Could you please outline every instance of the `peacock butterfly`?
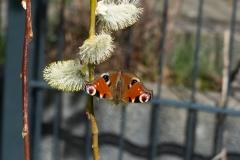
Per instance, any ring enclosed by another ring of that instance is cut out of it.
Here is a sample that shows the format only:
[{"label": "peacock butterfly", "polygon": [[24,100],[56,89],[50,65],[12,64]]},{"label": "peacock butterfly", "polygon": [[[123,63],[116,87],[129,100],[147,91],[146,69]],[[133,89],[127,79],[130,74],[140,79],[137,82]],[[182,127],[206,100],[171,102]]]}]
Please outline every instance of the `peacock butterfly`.
[{"label": "peacock butterfly", "polygon": [[124,104],[129,102],[134,103],[141,103],[148,102],[153,99],[153,94],[152,90],[147,90],[140,81],[140,80],[136,75],[134,72],[126,71],[112,70],[114,71],[107,72],[102,74],[91,82],[86,83],[83,88],[85,92],[93,96],[95,96],[101,98],[112,99],[112,100],[115,105]]}]

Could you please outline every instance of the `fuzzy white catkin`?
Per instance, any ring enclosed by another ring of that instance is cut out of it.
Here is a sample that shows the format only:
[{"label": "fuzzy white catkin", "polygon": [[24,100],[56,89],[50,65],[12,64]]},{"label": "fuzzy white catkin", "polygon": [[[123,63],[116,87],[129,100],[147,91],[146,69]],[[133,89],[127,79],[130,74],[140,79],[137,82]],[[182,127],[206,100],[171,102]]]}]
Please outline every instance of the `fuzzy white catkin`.
[{"label": "fuzzy white catkin", "polygon": [[52,63],[44,69],[43,74],[44,80],[52,87],[60,90],[67,91],[77,91],[82,89],[83,85],[88,79],[88,70],[87,66],[83,65],[82,66],[80,62],[77,58],[76,60],[71,60],[54,62]]},{"label": "fuzzy white catkin", "polygon": [[80,48],[79,56],[81,60],[84,64],[98,64],[106,60],[111,57],[111,52],[113,51],[113,47],[115,46],[112,45],[113,39],[108,33],[102,32],[101,34],[97,35],[95,35],[89,39],[88,38]]},{"label": "fuzzy white catkin", "polygon": [[143,8],[139,8],[139,0],[132,0],[130,3],[129,0],[125,0],[119,1],[116,3],[112,0],[102,0],[104,1],[99,1],[96,10],[96,14],[97,22],[99,22],[102,27],[111,30],[116,30],[123,29],[133,24],[139,19],[139,15],[143,12]]}]

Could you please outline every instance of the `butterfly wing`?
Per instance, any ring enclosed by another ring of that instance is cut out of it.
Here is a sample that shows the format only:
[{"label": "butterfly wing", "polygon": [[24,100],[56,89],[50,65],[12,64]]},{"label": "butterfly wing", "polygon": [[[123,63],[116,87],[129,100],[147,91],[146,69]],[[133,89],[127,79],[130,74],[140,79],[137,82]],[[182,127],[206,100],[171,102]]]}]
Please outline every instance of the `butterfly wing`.
[{"label": "butterfly wing", "polygon": [[85,84],[84,87],[84,91],[89,94],[93,96],[95,96],[101,98],[107,98],[111,99],[112,97],[112,93],[109,87],[105,81],[102,77],[98,77],[100,78],[97,78],[93,81]]},{"label": "butterfly wing", "polygon": [[126,101],[134,103],[143,103],[148,102],[153,98],[153,94],[152,90],[148,90],[145,88],[141,82],[138,82],[134,84],[124,93],[123,98]]},{"label": "butterfly wing", "polygon": [[93,96],[99,97],[100,98],[104,98],[113,99],[113,101],[116,105],[120,104],[120,102],[142,103],[150,101],[153,97],[152,91],[151,90],[147,90],[140,81],[140,79],[136,76],[134,72],[111,71],[109,72],[104,73],[99,77],[97,78],[93,81],[85,84],[84,87],[84,91]]}]

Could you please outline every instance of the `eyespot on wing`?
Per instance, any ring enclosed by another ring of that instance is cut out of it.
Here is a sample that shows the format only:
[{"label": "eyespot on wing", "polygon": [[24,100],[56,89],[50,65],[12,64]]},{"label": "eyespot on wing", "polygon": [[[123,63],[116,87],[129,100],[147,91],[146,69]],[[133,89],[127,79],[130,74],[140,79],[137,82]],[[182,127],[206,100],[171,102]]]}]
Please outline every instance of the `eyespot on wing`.
[{"label": "eyespot on wing", "polygon": [[111,91],[109,87],[105,81],[102,77],[99,77],[97,78],[93,81],[85,84],[84,89],[85,92],[93,96],[95,96],[101,98],[111,98],[112,96],[112,95]]}]

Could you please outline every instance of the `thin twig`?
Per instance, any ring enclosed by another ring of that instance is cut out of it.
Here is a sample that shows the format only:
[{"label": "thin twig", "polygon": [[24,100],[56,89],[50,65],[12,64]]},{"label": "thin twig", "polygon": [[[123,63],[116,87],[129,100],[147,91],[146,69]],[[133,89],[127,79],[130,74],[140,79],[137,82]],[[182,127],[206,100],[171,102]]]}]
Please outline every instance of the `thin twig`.
[{"label": "thin twig", "polygon": [[33,36],[31,21],[31,4],[30,0],[25,0],[23,1],[22,2],[23,8],[26,9],[25,20],[25,28],[24,41],[23,50],[22,69],[22,100],[23,106],[22,104],[23,114],[23,124],[22,135],[24,139],[24,154],[25,160],[30,160],[30,156],[29,137],[28,116],[28,49],[30,40],[34,37]]},{"label": "thin twig", "polygon": [[[88,102],[86,110],[86,113],[91,123],[92,142],[93,154],[94,160],[99,160],[100,158],[98,143],[98,129],[96,121],[94,114],[93,101],[93,97],[91,96],[88,97]],[[91,0],[90,3],[90,19],[89,38],[93,38],[91,37],[95,35],[95,11],[97,3],[97,1],[95,0]],[[94,66],[93,64],[89,64],[88,66],[89,70],[89,81],[92,81],[94,78]]]},{"label": "thin twig", "polygon": [[228,90],[229,76],[228,78],[229,73],[228,69],[230,61],[229,63],[229,46],[230,36],[230,32],[229,30],[225,30],[224,32],[224,36],[223,53],[223,75],[222,92],[221,102],[220,105],[223,106],[224,106],[226,102]]},{"label": "thin twig", "polygon": [[222,143],[223,145],[221,152],[211,159],[212,160],[227,160],[227,143],[228,135],[227,131],[224,131]]},{"label": "thin twig", "polygon": [[[223,69],[222,73],[223,77],[221,98],[220,101],[220,105],[221,107],[225,107],[227,102],[228,90],[229,78],[229,70],[228,70],[230,62],[229,57],[229,46],[230,36],[230,32],[229,30],[225,30],[224,33],[223,52]],[[222,132],[225,134],[223,138],[223,142],[221,142],[222,146],[222,149],[220,153],[215,156],[212,160],[216,160],[220,159],[225,160],[227,159],[226,140],[227,138],[226,131],[221,131],[221,128],[224,122],[225,115],[219,114],[217,116],[217,121],[216,130],[217,134],[215,138],[215,153],[217,150],[217,140],[221,138],[219,133]]]}]

